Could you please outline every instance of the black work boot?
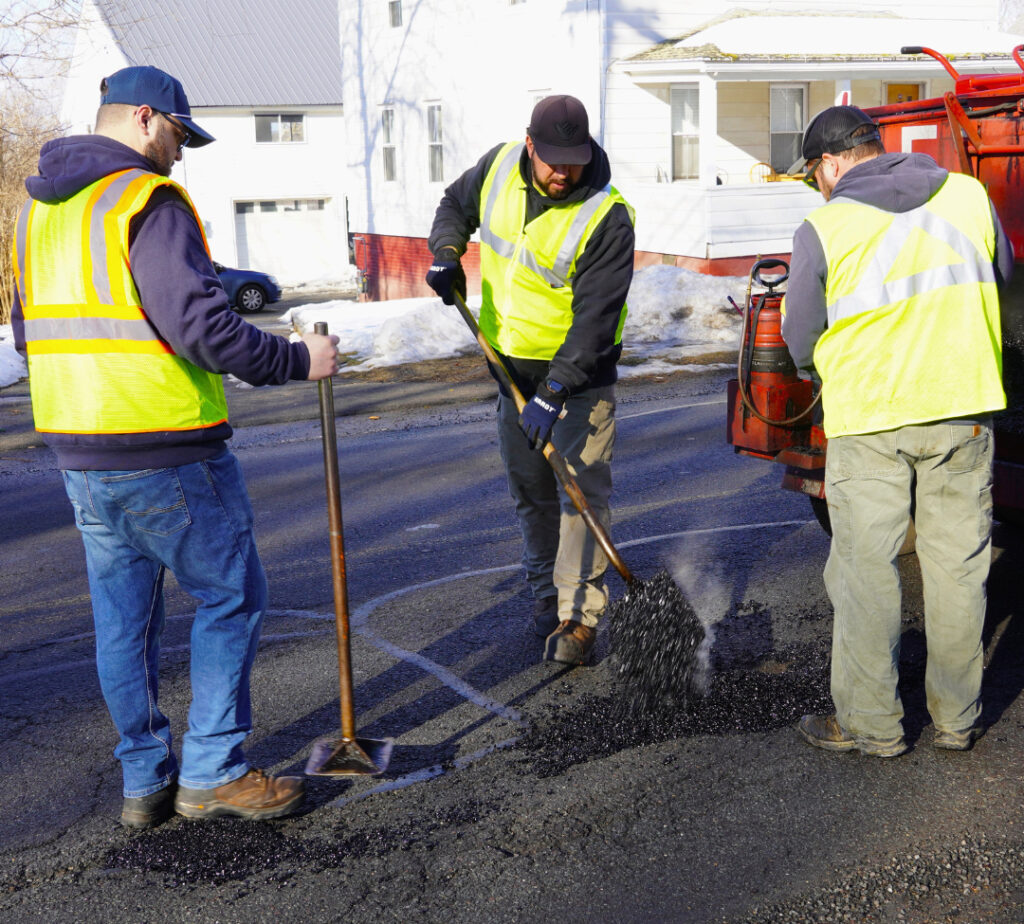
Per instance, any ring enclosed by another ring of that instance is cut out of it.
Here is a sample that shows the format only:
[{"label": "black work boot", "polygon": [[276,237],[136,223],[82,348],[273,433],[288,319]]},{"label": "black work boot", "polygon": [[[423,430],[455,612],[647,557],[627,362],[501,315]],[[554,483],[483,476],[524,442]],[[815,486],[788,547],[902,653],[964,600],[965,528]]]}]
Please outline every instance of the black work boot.
[{"label": "black work boot", "polygon": [[229,783],[210,789],[179,787],[175,803],[175,811],[189,818],[207,818],[228,815],[250,820],[271,819],[289,814],[299,807],[304,798],[304,780],[299,777],[269,775],[258,769],[250,769],[245,775]]},{"label": "black work boot", "polygon": [[164,822],[174,814],[174,805],[177,785],[173,783],[166,787],[143,797],[128,797],[124,798],[120,822],[122,826],[134,829],[146,829],[154,827]]},{"label": "black work boot", "polygon": [[558,627],[559,622],[557,613],[558,609],[558,601],[557,596],[548,596],[535,600],[534,623],[536,635],[546,638]]}]

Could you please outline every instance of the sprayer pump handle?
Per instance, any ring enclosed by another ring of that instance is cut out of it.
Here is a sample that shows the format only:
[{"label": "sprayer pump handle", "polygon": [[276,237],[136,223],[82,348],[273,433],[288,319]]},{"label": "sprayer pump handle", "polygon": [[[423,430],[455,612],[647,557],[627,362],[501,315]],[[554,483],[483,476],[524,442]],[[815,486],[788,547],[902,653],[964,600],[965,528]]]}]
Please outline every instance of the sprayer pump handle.
[{"label": "sprayer pump handle", "polygon": [[[789,266],[784,260],[776,258],[766,258],[755,263],[751,270],[751,278],[755,284],[765,287],[771,292],[778,286],[783,284],[789,277]],[[774,276],[768,281],[761,276],[761,270],[779,268],[783,270],[781,276]]]}]

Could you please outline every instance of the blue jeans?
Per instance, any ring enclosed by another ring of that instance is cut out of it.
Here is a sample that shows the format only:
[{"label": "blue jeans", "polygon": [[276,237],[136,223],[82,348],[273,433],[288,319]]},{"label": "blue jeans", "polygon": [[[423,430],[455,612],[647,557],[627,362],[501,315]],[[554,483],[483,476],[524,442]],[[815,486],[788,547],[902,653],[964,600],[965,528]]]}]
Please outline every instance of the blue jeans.
[{"label": "blue jeans", "polygon": [[194,788],[212,788],[237,779],[250,769],[241,747],[251,728],[250,677],[267,598],[266,578],[255,545],[252,510],[238,461],[227,451],[211,460],[174,467],[136,471],[64,471],[64,481],[84,543],[96,634],[97,664],[102,693],[121,740],[113,753],[121,761],[125,797],[142,797],[166,787],[179,776],[169,723],[158,707],[158,660],[164,617],[163,584],[165,568],[173,573],[181,587],[199,602],[191,630],[191,702],[187,731],[183,737],[180,784]]}]

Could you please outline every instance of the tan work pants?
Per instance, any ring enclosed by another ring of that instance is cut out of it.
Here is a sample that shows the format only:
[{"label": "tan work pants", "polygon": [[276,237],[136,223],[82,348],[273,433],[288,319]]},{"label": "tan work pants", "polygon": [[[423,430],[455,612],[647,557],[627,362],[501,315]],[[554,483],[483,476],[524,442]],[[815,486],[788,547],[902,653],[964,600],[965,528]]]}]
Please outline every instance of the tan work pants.
[{"label": "tan work pants", "polygon": [[[513,399],[499,396],[498,427],[501,452],[524,540],[523,563],[529,585],[537,599],[557,595],[559,620],[573,620],[595,627],[608,601],[603,577],[609,561],[560,485],[543,453],[532,449],[518,423],[518,414]],[[566,416],[556,422],[552,435],[553,446],[559,451],[605,530],[610,526],[611,463],[615,432],[615,405],[614,386],[585,390],[566,401]]]},{"label": "tan work pants", "polygon": [[892,431],[829,439],[826,463],[826,492],[833,532],[831,549],[823,578],[834,608],[831,687],[839,724],[856,737],[889,738],[902,735],[903,709],[897,687],[901,628],[901,587],[896,562],[910,516],[912,481],[916,474],[916,546],[922,574],[927,648],[925,687],[928,710],[937,729],[960,732],[973,726],[980,716],[983,661],[982,635],[991,552],[993,439],[991,425],[947,422],[902,427]]}]

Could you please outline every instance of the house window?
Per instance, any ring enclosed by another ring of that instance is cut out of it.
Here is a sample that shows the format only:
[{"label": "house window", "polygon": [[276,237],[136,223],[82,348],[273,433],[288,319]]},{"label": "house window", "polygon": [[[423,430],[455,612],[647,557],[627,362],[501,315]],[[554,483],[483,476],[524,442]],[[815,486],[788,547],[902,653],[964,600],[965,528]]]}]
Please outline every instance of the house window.
[{"label": "house window", "polygon": [[255,114],[255,123],[256,139],[257,143],[288,143],[304,141],[304,114],[286,113],[275,113],[273,114]]},{"label": "house window", "polygon": [[285,212],[308,211],[322,211],[325,207],[325,200],[321,199],[297,199],[295,200],[282,200],[282,207]]},{"label": "house window", "polygon": [[697,86],[678,85],[671,87],[670,96],[671,110],[672,152],[672,180],[694,179],[699,176],[699,90]]},{"label": "house window", "polygon": [[795,162],[800,159],[802,137],[806,122],[806,85],[776,84],[770,87],[770,163],[775,173],[786,173]]},{"label": "house window", "polygon": [[400,27],[402,24],[402,5],[401,0],[389,0],[388,6],[389,10],[390,23],[391,27]]},{"label": "house window", "polygon": [[428,158],[429,182],[441,182],[443,178],[443,149],[442,126],[442,109],[440,104],[429,104],[427,108]]},{"label": "house window", "polygon": [[923,84],[917,83],[886,83],[884,93],[885,98],[884,102],[889,105],[920,100],[924,97]]},{"label": "house window", "polygon": [[384,180],[389,182],[396,180],[396,150],[394,142],[394,109],[389,107],[381,110],[381,126],[383,161]]},{"label": "house window", "polygon": [[327,199],[308,199],[277,200],[255,201],[235,201],[234,206],[236,215],[246,215],[258,212],[265,213],[315,211],[325,211]]}]

